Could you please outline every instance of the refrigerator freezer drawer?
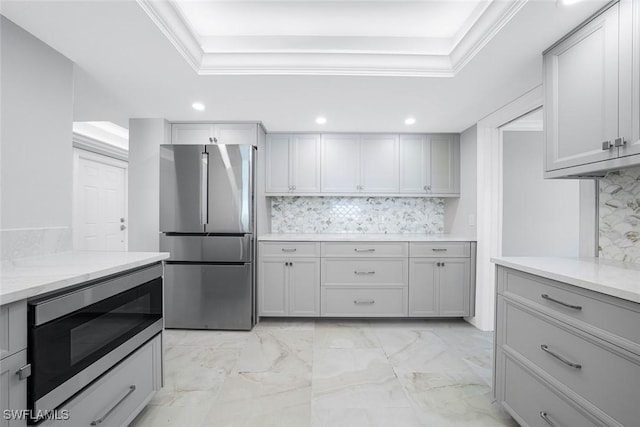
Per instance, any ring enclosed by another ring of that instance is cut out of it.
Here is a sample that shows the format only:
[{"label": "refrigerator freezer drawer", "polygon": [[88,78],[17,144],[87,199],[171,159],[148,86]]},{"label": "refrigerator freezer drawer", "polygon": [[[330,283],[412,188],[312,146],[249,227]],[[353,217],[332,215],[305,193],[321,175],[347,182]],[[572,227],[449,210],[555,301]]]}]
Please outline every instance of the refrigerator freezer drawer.
[{"label": "refrigerator freezer drawer", "polygon": [[170,328],[204,329],[249,330],[253,327],[252,310],[252,264],[213,265],[193,264],[169,264],[165,265],[165,327]]},{"label": "refrigerator freezer drawer", "polygon": [[160,250],[171,254],[169,261],[200,262],[249,262],[253,261],[253,235],[232,236],[183,235],[163,235],[160,236]]}]

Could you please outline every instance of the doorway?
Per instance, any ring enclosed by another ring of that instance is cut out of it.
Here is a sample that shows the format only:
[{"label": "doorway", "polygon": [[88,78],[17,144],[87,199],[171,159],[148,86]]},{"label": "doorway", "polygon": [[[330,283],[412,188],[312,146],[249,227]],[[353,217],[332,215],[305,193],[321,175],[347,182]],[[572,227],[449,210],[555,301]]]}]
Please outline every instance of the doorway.
[{"label": "doorway", "polygon": [[126,251],[128,246],[127,217],[127,185],[128,163],[120,160],[80,149],[74,147],[74,207],[73,212],[74,250]]}]

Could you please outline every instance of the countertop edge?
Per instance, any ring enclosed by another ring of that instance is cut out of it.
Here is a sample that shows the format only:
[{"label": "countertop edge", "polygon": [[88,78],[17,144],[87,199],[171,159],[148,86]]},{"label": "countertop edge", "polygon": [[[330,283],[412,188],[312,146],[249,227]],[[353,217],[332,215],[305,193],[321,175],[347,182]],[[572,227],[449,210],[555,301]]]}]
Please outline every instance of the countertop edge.
[{"label": "countertop edge", "polygon": [[258,242],[280,241],[289,242],[352,242],[365,241],[370,242],[374,241],[385,242],[448,242],[477,242],[476,237],[443,234],[441,235],[390,234],[392,235],[378,234],[287,234],[269,233],[258,236]]}]

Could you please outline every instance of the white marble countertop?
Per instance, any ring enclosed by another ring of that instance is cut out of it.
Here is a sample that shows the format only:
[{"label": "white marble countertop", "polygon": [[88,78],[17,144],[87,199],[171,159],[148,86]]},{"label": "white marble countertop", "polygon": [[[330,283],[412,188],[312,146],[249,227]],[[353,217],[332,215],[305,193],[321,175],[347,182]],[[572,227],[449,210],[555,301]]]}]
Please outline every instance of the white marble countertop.
[{"label": "white marble countertop", "polygon": [[640,303],[640,265],[596,258],[563,258],[541,257],[500,257],[490,259],[496,264],[572,285],[638,303]]},{"label": "white marble countertop", "polygon": [[309,241],[313,242],[334,241],[393,241],[416,242],[422,242],[467,241],[476,241],[476,237],[446,234],[375,234],[353,233],[319,234],[270,233],[258,236],[258,241]]},{"label": "white marble countertop", "polygon": [[169,257],[169,253],[151,252],[118,252],[96,251],[70,251],[50,255],[24,258],[15,260],[3,261],[1,265],[0,276],[0,304],[5,304],[39,295],[134,268],[157,262]]}]

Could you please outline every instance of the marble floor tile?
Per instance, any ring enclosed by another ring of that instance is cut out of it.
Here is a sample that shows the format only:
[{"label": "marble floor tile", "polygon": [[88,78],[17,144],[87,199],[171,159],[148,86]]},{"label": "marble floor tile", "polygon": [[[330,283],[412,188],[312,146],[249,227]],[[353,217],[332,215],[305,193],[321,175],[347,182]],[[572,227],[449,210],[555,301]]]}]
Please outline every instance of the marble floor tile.
[{"label": "marble floor tile", "polygon": [[165,330],[165,334],[171,337],[168,345],[173,346],[179,345],[182,346],[207,346],[217,348],[234,349],[243,348],[248,338],[254,334],[250,331],[220,331],[198,330],[179,330],[172,329]]},{"label": "marble floor tile", "polygon": [[368,322],[339,322],[341,323],[323,321],[316,324],[314,339],[314,346],[318,348],[335,348],[339,349],[360,348],[379,348],[380,344],[376,336],[372,333]]},{"label": "marble floor tile", "polygon": [[313,330],[301,329],[262,329],[255,330],[253,335],[248,339],[236,366],[236,371],[241,373],[250,372],[257,373],[261,372],[280,373],[297,373],[304,375],[310,375],[313,355]]},{"label": "marble floor tile", "polygon": [[241,351],[237,349],[217,349],[206,346],[174,346],[165,350],[164,373],[164,387],[169,391],[217,391],[221,388],[225,378],[231,373],[236,364]]},{"label": "marble floor tile", "polygon": [[184,426],[195,427],[202,427],[209,410],[207,406],[194,407],[176,406],[169,406],[147,405],[139,415],[130,423],[129,427],[180,427]]},{"label": "marble floor tile", "polygon": [[312,411],[312,427],[388,427],[392,426],[403,427],[421,427],[420,421],[415,412],[412,408],[392,408],[344,408],[316,410]]}]

